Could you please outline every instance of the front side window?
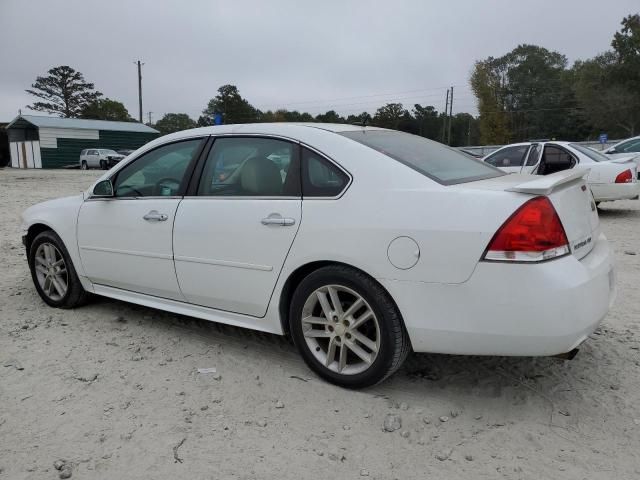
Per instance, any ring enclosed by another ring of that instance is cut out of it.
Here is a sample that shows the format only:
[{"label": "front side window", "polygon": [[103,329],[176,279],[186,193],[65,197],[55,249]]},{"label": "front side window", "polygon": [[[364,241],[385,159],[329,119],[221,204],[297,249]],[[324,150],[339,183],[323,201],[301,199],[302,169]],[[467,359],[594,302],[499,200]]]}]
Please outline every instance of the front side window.
[{"label": "front side window", "polygon": [[171,196],[178,195],[185,180],[185,174],[189,165],[193,160],[203,139],[194,139],[169,144],[162,146],[144,154],[118,172],[114,184],[115,197],[137,197],[160,196]]},{"label": "front side window", "polygon": [[198,196],[220,196],[283,197],[300,196],[299,147],[295,144],[279,139],[252,137],[222,137],[216,139],[207,157],[197,191]]},{"label": "front side window", "polygon": [[302,191],[303,197],[336,197],[342,192],[349,182],[349,177],[335,165],[330,162],[318,154],[306,148],[303,148],[302,159],[303,164],[302,175]]},{"label": "front side window", "polygon": [[496,167],[521,167],[524,163],[525,157],[529,148],[529,145],[518,145],[514,146],[506,147],[497,151],[489,156],[485,161],[487,163]]},{"label": "front side window", "polygon": [[441,184],[447,185],[467,182],[500,176],[505,174],[481,161],[467,157],[458,151],[422,137],[397,131],[375,130],[359,130],[355,131],[342,132],[341,135],[363,144],[411,168]]}]

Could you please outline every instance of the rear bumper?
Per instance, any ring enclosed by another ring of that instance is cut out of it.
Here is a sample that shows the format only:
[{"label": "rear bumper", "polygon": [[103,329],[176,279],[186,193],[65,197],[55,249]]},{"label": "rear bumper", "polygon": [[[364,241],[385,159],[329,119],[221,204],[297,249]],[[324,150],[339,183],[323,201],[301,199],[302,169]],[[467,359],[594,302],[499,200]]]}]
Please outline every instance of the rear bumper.
[{"label": "rear bumper", "polygon": [[526,356],[545,356],[568,352],[584,341],[595,329],[605,316],[615,297],[615,283],[612,258],[606,238],[601,235],[590,253],[580,261],[571,255],[555,260],[534,265],[479,262],[469,281],[459,284],[443,284],[379,279],[398,304],[415,352],[485,355]]},{"label": "rear bumper", "polygon": [[633,199],[637,198],[640,193],[640,183],[636,181],[631,183],[589,184],[594,196],[594,199],[599,202],[606,201]]}]

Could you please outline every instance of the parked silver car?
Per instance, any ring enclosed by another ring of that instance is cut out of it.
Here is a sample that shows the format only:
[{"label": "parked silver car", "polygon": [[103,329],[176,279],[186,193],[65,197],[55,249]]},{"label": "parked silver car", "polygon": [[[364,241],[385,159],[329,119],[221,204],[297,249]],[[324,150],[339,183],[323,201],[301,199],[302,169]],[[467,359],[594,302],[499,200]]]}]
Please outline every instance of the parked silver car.
[{"label": "parked silver car", "polygon": [[109,149],[86,149],[81,151],[80,158],[80,168],[84,170],[91,168],[98,168],[106,170],[112,167],[126,156],[120,154],[113,150]]}]

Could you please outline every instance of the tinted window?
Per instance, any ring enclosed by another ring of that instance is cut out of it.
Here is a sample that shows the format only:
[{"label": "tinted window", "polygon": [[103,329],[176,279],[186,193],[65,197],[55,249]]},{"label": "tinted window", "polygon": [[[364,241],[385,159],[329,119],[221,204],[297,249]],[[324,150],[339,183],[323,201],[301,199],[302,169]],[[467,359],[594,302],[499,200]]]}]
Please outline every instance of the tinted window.
[{"label": "tinted window", "polygon": [[561,147],[554,145],[545,145],[543,154],[537,174],[546,175],[572,168],[576,163],[576,162],[572,155]]},{"label": "tinted window", "polygon": [[577,144],[570,144],[570,147],[582,153],[592,160],[596,162],[607,161],[611,159],[602,154],[590,148]]},{"label": "tinted window", "polygon": [[339,195],[347,185],[349,181],[349,177],[335,165],[316,153],[303,147],[302,162],[303,160],[303,170],[302,191],[303,197],[334,197]]},{"label": "tinted window", "polygon": [[626,142],[625,142],[616,147],[616,151],[619,152],[625,153],[629,152],[633,153],[634,152],[640,152],[640,139],[636,139]]},{"label": "tinted window", "polygon": [[172,196],[177,195],[184,180],[185,173],[197,150],[202,140],[194,139],[170,144],[157,148],[141,156],[118,172],[114,185],[116,197]]},{"label": "tinted window", "polygon": [[503,173],[481,162],[468,157],[455,150],[433,141],[418,136],[396,131],[370,130],[362,130],[340,133],[344,136],[363,144],[404,164],[430,178],[442,184],[453,184],[494,177],[503,175]]},{"label": "tinted window", "polygon": [[207,157],[198,188],[198,196],[300,196],[300,174],[298,154],[298,146],[286,141],[275,139],[251,137],[223,137],[216,139]]},{"label": "tinted window", "polygon": [[529,148],[529,145],[518,145],[514,146],[506,147],[495,152],[486,158],[485,162],[496,167],[520,167],[523,165],[526,154]]}]

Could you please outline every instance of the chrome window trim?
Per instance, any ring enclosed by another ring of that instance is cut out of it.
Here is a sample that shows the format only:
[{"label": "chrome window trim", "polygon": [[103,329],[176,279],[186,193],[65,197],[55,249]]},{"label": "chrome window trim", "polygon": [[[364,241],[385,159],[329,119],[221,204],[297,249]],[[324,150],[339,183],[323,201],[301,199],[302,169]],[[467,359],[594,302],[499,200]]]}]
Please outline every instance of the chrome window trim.
[{"label": "chrome window trim", "polygon": [[91,201],[107,201],[128,200],[148,200],[171,199],[182,199],[185,197],[179,196],[150,196],[142,197],[136,196],[138,197],[90,197],[85,200],[86,202]]}]

